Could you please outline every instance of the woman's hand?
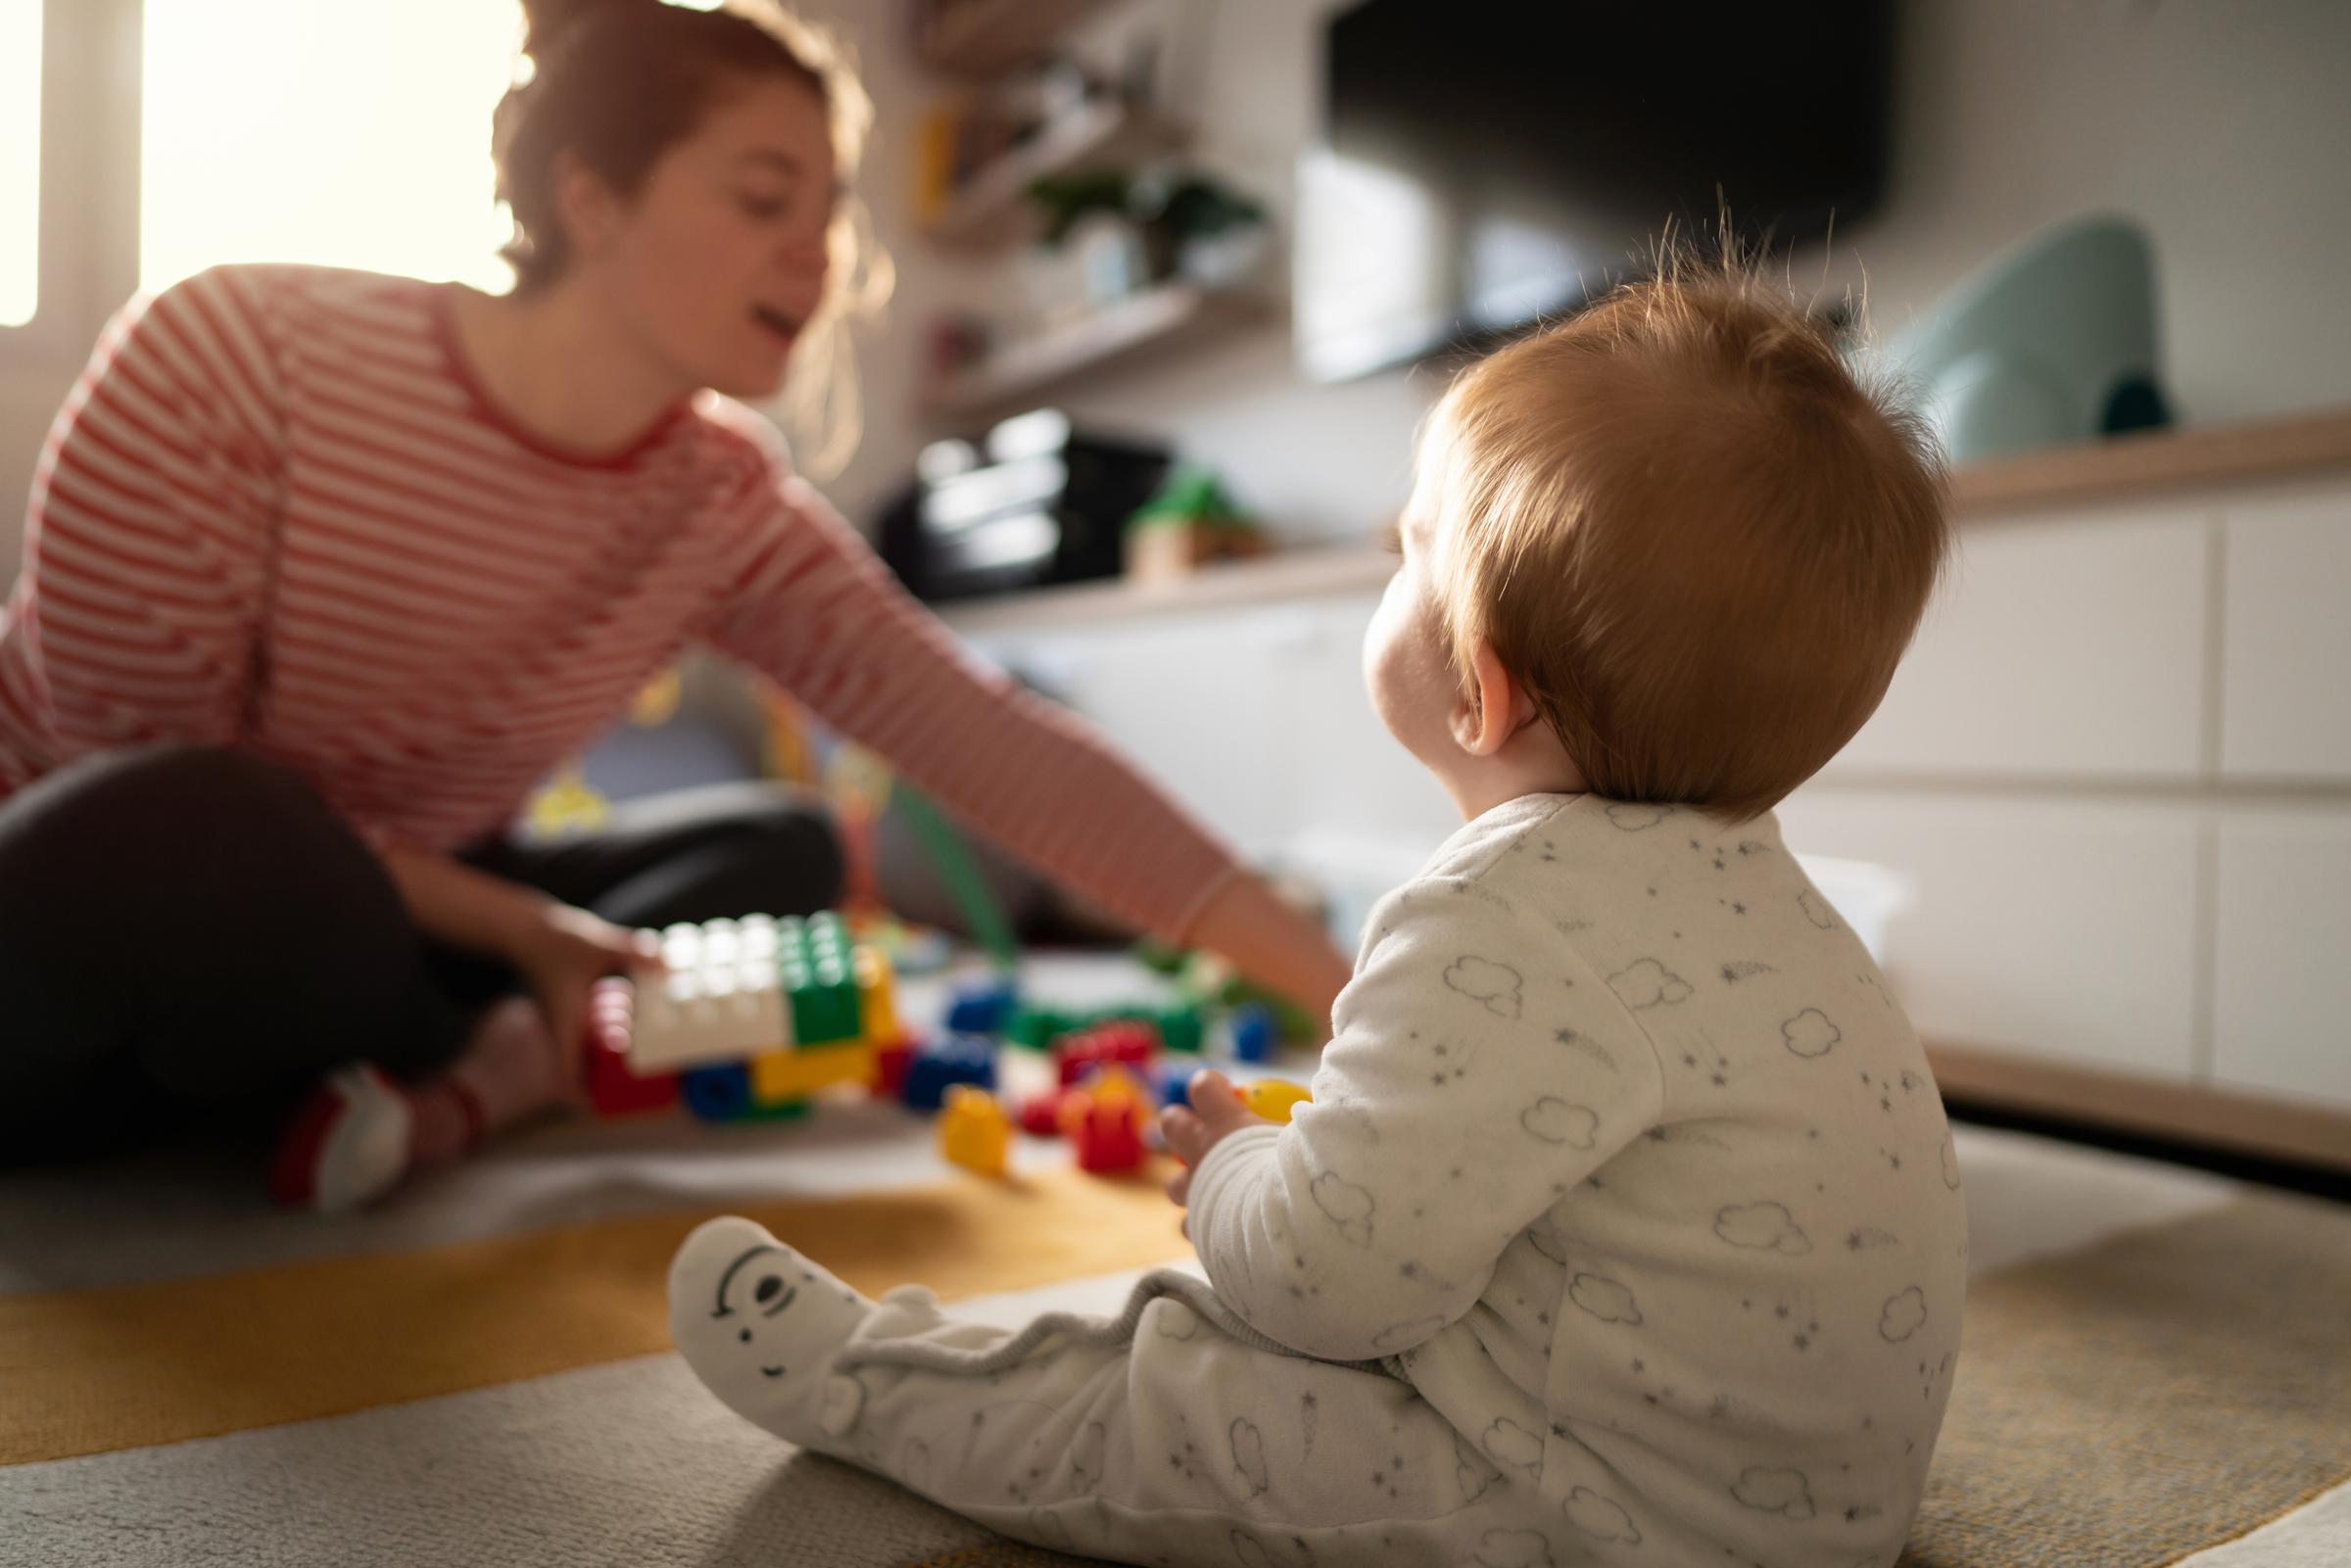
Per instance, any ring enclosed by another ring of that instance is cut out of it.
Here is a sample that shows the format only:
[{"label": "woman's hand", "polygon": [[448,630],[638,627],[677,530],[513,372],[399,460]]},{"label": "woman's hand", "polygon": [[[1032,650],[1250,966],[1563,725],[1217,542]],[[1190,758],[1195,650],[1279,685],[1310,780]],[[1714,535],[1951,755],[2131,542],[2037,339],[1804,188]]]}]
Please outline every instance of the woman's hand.
[{"label": "woman's hand", "polygon": [[584,1037],[591,990],[598,979],[635,968],[660,969],[658,944],[533,889],[494,877],[433,852],[393,845],[383,850],[383,863],[419,928],[439,941],[504,960],[516,970],[541,1010],[553,1041],[567,1063],[575,1101],[585,1097],[586,1055]]},{"label": "woman's hand", "polygon": [[637,969],[659,969],[659,942],[648,933],[633,932],[578,908],[551,901],[512,937],[504,952],[538,1005],[552,1036],[570,1069],[569,1083],[575,1103],[585,1097],[587,1052],[583,1049],[591,993],[598,980]]},{"label": "woman's hand", "polygon": [[[1179,1206],[1186,1205],[1193,1171],[1214,1146],[1235,1130],[1254,1125],[1274,1125],[1249,1111],[1228,1079],[1215,1069],[1203,1069],[1192,1076],[1186,1088],[1190,1107],[1171,1106],[1162,1111],[1159,1125],[1164,1140],[1186,1167],[1165,1186],[1169,1197]],[[1188,1239],[1188,1214],[1180,1229]]]}]

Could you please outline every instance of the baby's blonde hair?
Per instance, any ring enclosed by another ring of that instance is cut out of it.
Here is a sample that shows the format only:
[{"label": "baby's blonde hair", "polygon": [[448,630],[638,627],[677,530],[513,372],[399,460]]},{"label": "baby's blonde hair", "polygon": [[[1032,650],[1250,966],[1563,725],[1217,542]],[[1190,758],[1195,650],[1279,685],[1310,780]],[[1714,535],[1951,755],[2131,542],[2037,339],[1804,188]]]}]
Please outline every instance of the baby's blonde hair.
[{"label": "baby's blonde hair", "polygon": [[1858,385],[1826,333],[1784,292],[1737,266],[1683,263],[1616,291],[1567,321],[1492,355],[1459,376],[1433,410],[1422,437],[1413,508],[1432,529],[1439,635],[1464,684],[1481,639],[1528,692],[1595,792],[1614,799],[1694,804],[1729,823],[1768,810],[1832,757],[1875,709],[1933,592],[1947,546],[1943,467],[1931,437],[1886,394]]}]

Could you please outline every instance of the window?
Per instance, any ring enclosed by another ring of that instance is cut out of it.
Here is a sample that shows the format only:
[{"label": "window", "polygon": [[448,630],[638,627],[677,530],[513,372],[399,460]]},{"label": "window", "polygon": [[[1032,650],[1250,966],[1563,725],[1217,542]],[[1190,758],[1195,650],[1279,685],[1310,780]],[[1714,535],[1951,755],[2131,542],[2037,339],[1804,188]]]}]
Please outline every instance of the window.
[{"label": "window", "polygon": [[[145,0],[139,286],[154,291],[216,261],[277,261],[343,266],[505,288],[511,274],[494,253],[511,232],[492,194],[491,112],[510,77],[522,26],[516,0],[408,0],[391,7],[323,0]],[[37,6],[37,0],[0,0],[0,6]]]},{"label": "window", "polygon": [[39,220],[42,99],[42,0],[0,0],[0,328],[29,323],[37,309],[41,225]]}]

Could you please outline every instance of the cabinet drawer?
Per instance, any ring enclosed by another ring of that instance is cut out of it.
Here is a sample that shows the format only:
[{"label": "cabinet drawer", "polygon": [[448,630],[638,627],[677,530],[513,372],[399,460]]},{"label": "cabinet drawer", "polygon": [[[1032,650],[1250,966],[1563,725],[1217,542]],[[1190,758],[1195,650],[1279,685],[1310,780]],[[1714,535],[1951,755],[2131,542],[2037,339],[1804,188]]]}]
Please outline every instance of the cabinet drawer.
[{"label": "cabinet drawer", "polygon": [[2230,811],[2219,829],[2217,947],[2215,974],[2214,1077],[2229,1086],[2331,1098],[2351,1110],[2351,808],[2321,811]]},{"label": "cabinet drawer", "polygon": [[1974,526],[1960,530],[1951,572],[1877,713],[1830,766],[1838,772],[1948,775],[2195,777],[2202,765],[2209,525],[2202,511]]},{"label": "cabinet drawer", "polygon": [[2227,518],[2222,625],[2222,769],[2229,775],[2251,778],[2351,779],[2351,491],[2340,488],[2232,505]]},{"label": "cabinet drawer", "polygon": [[1877,862],[1911,879],[1914,902],[1892,924],[1887,940],[1888,974],[1922,1036],[1957,1044],[2003,1048],[2065,1061],[2126,1069],[2186,1081],[2193,1068],[2197,819],[2193,809],[2119,799],[2045,800],[1930,792],[1846,790],[1815,784],[1784,803],[1778,814],[1792,850]]}]

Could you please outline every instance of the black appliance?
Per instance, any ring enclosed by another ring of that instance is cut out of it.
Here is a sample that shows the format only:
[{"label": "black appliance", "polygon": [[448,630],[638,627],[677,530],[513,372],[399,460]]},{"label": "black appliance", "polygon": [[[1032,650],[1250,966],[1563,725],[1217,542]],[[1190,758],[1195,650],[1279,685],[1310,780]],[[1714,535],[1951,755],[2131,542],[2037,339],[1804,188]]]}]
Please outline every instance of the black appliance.
[{"label": "black appliance", "polygon": [[1058,409],[1040,409],[1003,421],[977,442],[943,441],[925,447],[918,459],[916,479],[882,515],[878,551],[910,591],[925,600],[937,601],[1117,576],[1122,568],[1124,524],[1154,495],[1168,474],[1172,455],[1165,447],[1078,431]]},{"label": "black appliance", "polygon": [[1340,380],[1454,347],[1468,347],[1567,311],[1645,266],[1651,243],[1668,223],[1708,250],[1724,203],[1740,238],[1772,254],[1858,221],[1878,205],[1884,178],[1894,28],[1892,0],[1809,0],[1794,5],[1636,5],[1511,0],[1365,0],[1326,24],[1326,142],[1301,159],[1293,260],[1295,345],[1301,370],[1315,380]]}]

